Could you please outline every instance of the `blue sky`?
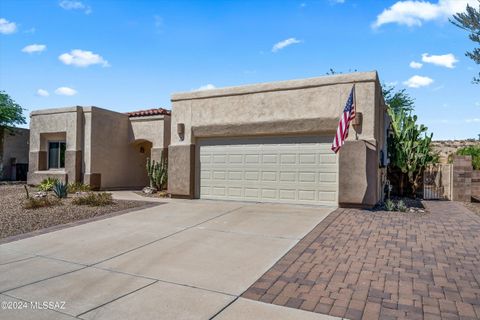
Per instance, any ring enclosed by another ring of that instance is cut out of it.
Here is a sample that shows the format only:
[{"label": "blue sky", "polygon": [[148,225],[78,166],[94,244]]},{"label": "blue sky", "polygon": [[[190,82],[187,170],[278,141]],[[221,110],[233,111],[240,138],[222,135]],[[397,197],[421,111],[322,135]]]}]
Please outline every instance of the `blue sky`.
[{"label": "blue sky", "polygon": [[170,107],[170,93],[205,88],[321,76],[331,68],[342,72],[378,70],[381,82],[395,84],[398,89],[405,88],[416,100],[416,113],[434,134],[434,139],[477,138],[480,133],[480,85],[471,84],[472,75],[478,74],[480,67],[463,54],[474,47],[466,33],[449,23],[447,17],[469,2],[475,4],[477,0],[433,0],[429,2],[357,0],[281,1],[136,1],[1,0],[0,5],[0,89],[5,91],[28,111],[47,108],[76,105],[93,105],[122,112],[155,107]]}]

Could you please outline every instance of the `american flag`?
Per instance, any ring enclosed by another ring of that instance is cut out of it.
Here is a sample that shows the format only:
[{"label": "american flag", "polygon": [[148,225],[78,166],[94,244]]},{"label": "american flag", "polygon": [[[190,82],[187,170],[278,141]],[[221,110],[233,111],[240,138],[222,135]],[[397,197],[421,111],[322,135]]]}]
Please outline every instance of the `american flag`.
[{"label": "american flag", "polygon": [[355,86],[353,86],[342,115],[340,119],[335,137],[332,144],[331,148],[333,152],[337,153],[338,151],[343,145],[348,136],[348,134],[350,123],[355,117],[355,100],[354,98],[355,94],[354,89],[355,91]]}]

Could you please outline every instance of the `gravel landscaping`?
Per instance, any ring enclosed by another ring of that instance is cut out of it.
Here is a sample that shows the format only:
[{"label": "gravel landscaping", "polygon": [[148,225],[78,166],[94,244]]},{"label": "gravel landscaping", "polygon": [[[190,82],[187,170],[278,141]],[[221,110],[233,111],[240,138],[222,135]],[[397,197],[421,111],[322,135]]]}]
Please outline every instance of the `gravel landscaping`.
[{"label": "gravel landscaping", "polygon": [[[104,206],[94,207],[85,205],[74,205],[72,202],[73,196],[63,199],[56,205],[34,209],[25,209],[24,205],[26,201],[26,193],[23,185],[0,185],[0,239],[46,228],[76,221],[100,216],[111,213],[146,205],[148,202],[134,201],[114,200],[113,204]],[[30,196],[37,191],[35,188],[29,187]],[[48,196],[53,198],[53,195]]]}]

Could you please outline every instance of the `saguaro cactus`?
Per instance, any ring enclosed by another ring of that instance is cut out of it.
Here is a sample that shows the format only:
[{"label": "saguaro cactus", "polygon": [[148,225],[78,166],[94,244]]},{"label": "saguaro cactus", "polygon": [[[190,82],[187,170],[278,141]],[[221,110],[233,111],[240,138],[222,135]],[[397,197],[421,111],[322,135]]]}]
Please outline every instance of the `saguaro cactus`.
[{"label": "saguaro cactus", "polygon": [[160,161],[158,162],[149,158],[147,158],[146,168],[150,183],[150,187],[155,188],[158,190],[162,190],[166,186],[168,177],[168,165],[166,157],[162,154]]}]

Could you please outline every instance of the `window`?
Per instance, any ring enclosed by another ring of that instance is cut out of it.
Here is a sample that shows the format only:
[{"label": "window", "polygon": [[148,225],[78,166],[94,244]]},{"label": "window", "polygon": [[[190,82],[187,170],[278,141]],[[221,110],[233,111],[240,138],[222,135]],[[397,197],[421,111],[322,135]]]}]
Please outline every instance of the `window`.
[{"label": "window", "polygon": [[65,157],[66,143],[64,142],[49,142],[48,157],[48,165],[49,169],[62,168],[66,167],[65,166]]}]

